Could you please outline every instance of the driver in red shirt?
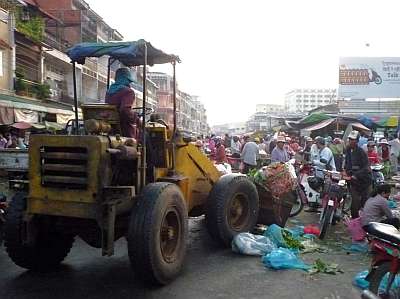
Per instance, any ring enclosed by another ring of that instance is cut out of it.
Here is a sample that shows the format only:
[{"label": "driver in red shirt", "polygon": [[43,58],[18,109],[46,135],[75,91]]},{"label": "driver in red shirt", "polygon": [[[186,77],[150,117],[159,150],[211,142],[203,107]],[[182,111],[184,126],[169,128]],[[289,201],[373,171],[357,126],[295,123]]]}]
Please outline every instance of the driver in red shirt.
[{"label": "driver in red shirt", "polygon": [[138,139],[139,135],[140,120],[136,112],[132,111],[132,107],[134,107],[135,101],[135,95],[134,91],[131,87],[131,83],[134,82],[131,72],[129,68],[119,68],[116,72],[115,77],[115,81],[109,88],[106,94],[105,102],[108,104],[117,105],[120,114],[121,130],[122,136],[127,137]]}]

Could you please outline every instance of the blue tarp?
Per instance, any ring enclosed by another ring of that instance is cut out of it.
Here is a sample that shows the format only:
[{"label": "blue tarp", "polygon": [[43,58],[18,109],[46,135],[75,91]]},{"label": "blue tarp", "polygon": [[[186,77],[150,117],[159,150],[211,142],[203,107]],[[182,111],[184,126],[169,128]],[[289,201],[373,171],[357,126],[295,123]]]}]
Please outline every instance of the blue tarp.
[{"label": "blue tarp", "polygon": [[142,39],[137,41],[123,42],[93,43],[80,43],[67,50],[67,55],[71,58],[72,62],[76,62],[84,65],[86,57],[99,57],[107,55],[120,61],[126,66],[135,66],[144,65],[144,45],[147,45],[147,64],[151,66],[155,64],[161,64],[173,62],[180,62],[179,57],[174,55],[167,54],[160,50],[155,48],[148,42]]}]

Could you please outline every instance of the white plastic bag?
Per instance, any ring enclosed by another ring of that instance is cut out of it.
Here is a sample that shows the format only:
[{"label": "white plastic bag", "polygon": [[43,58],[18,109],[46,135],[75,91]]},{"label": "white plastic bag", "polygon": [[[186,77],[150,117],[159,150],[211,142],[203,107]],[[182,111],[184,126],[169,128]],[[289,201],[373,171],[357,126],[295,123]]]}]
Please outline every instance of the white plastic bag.
[{"label": "white plastic bag", "polygon": [[256,235],[249,233],[241,233],[236,235],[232,241],[232,248],[233,252],[247,255],[251,255],[262,256],[269,253],[278,247],[267,237],[260,235]]}]

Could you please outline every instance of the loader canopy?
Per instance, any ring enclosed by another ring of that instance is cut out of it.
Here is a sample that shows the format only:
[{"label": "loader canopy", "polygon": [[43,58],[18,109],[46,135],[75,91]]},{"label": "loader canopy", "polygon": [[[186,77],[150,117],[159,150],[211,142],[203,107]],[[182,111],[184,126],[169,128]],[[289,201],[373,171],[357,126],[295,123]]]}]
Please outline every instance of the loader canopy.
[{"label": "loader canopy", "polygon": [[106,55],[113,59],[118,60],[126,66],[136,66],[143,65],[145,60],[145,44],[147,47],[147,64],[151,66],[155,64],[160,64],[176,62],[180,62],[179,57],[171,54],[167,54],[160,50],[154,47],[148,42],[142,39],[137,41],[121,42],[93,43],[80,43],[68,49],[67,54],[71,59],[72,61],[84,65],[86,57],[100,57]]}]

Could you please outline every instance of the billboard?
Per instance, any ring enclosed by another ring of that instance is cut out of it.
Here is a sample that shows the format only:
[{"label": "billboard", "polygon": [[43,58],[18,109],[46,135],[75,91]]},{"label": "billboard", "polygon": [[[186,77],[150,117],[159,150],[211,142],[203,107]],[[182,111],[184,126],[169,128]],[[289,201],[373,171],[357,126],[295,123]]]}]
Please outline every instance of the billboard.
[{"label": "billboard", "polygon": [[364,99],[367,98],[396,98],[400,97],[400,57],[341,57],[339,64],[339,81],[338,96],[344,98]]}]

